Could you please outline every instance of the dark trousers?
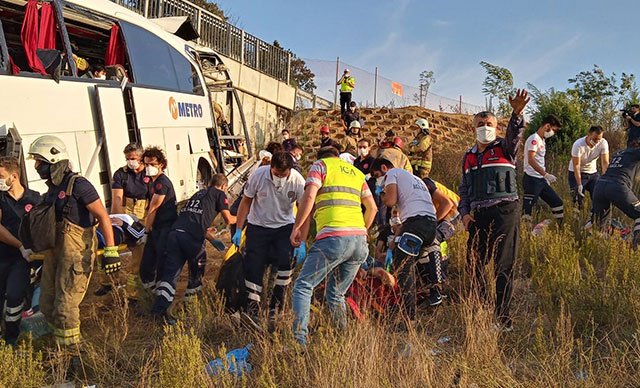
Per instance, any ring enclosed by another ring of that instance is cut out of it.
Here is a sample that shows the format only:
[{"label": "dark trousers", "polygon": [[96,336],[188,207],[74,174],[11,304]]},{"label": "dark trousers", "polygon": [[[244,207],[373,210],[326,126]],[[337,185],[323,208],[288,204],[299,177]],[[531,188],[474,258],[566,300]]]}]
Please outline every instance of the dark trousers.
[{"label": "dark trousers", "polygon": [[340,102],[341,116],[344,117],[345,112],[349,109],[349,105],[352,99],[352,93],[350,92],[340,92]]},{"label": "dark trousers", "polygon": [[[591,197],[593,201],[593,191],[597,182],[600,177],[600,174],[596,172],[591,174],[585,173],[581,173],[581,183],[585,192],[589,192],[590,197]],[[569,187],[571,191],[573,202],[575,204],[577,204],[579,209],[583,208],[584,197],[578,194],[577,188],[579,186],[576,180],[573,172],[569,171],[568,176]]]},{"label": "dark trousers", "polygon": [[164,314],[173,301],[175,296],[177,283],[185,263],[188,263],[190,276],[186,296],[190,296],[196,293],[201,287],[201,282],[204,265],[206,261],[206,254],[203,239],[199,239],[186,232],[173,229],[167,235],[166,242],[166,246],[162,260],[163,264],[162,272],[159,277],[155,290],[156,296],[153,308],[151,313],[158,314]]},{"label": "dark trousers", "polygon": [[496,285],[496,305],[495,309],[496,317],[503,323],[510,323],[510,305],[512,293],[513,273],[514,262],[518,254],[520,213],[518,200],[510,202],[504,202],[492,207],[476,210],[474,214],[475,221],[469,225],[469,238],[467,244],[467,254],[468,268],[472,277],[472,287],[483,302],[487,300],[486,280],[483,268],[494,258],[494,270]]},{"label": "dark trousers", "polygon": [[6,300],[6,308],[3,312],[5,323],[5,340],[10,343],[15,343],[20,331],[19,329],[24,302],[30,282],[30,267],[28,262],[18,253],[18,257],[12,258],[3,258],[0,262],[0,309],[4,306]]},{"label": "dark trousers", "polygon": [[163,270],[163,261],[167,238],[170,229],[170,225],[165,225],[163,226],[154,226],[148,237],[144,250],[140,265],[139,275],[145,289],[155,289],[157,281]]},{"label": "dark trousers", "polygon": [[458,218],[452,222],[445,220],[438,223],[436,229],[436,236],[432,244],[424,247],[420,254],[417,265],[418,273],[423,283],[428,286],[431,286],[443,283],[447,277],[447,263],[443,261],[441,249],[441,243],[450,239],[455,233],[455,223]]},{"label": "dark trousers", "polygon": [[563,205],[563,201],[559,196],[547,182],[544,178],[537,178],[524,174],[523,185],[524,192],[523,211],[525,217],[531,219],[533,209],[539,198],[541,199],[550,206],[554,217],[561,222],[564,216]]},{"label": "dark trousers", "polygon": [[[416,314],[416,264],[418,260],[418,256],[410,256],[399,248],[397,243],[393,253],[393,265],[397,278],[402,297],[402,311],[407,317],[411,321],[415,320]],[[436,235],[436,219],[426,216],[416,216],[409,218],[403,222],[400,237],[405,233],[410,233],[416,235],[423,241],[422,248],[426,247],[432,244]]]},{"label": "dark trousers", "polygon": [[243,267],[245,275],[245,284],[247,291],[247,310],[253,314],[258,314],[263,286],[263,278],[266,267],[270,265],[277,273],[275,284],[270,302],[270,309],[282,308],[286,289],[291,282],[293,267],[292,253],[293,249],[289,239],[293,228],[293,224],[286,225],[278,228],[269,228],[248,224],[245,233],[246,250],[243,263]]},{"label": "dark trousers", "polygon": [[634,240],[634,245],[638,245],[640,238],[640,202],[637,197],[629,187],[620,183],[606,180],[606,178],[600,178],[594,189],[593,198],[593,213],[596,221],[603,227],[609,227],[611,214],[611,204],[619,209],[626,215],[635,221],[633,232]]}]

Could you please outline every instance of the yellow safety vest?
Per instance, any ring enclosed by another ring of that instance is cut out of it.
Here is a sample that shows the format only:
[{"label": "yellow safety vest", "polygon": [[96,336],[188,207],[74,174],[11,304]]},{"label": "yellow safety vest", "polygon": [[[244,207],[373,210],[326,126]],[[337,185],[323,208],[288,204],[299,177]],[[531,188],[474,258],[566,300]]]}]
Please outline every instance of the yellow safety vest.
[{"label": "yellow safety vest", "polygon": [[327,171],[323,185],[318,192],[315,202],[316,209],[314,218],[319,231],[326,227],[347,228],[365,228],[364,220],[361,208],[361,196],[362,188],[365,182],[365,175],[352,165],[338,158],[327,158],[321,160],[325,163]]},{"label": "yellow safety vest", "polygon": [[340,92],[350,92],[354,89],[355,85],[355,78],[351,76],[347,77],[343,77],[340,88]]}]

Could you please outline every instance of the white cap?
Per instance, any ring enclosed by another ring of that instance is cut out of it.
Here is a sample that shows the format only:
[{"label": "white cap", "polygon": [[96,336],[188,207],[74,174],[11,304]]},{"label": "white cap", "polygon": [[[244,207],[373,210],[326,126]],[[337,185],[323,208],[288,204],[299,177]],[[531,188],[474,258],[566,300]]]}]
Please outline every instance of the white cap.
[{"label": "white cap", "polygon": [[355,157],[349,153],[345,152],[341,154],[340,153],[339,158],[342,160],[350,164],[353,164],[355,160]]},{"label": "white cap", "polygon": [[264,150],[261,150],[258,155],[259,156],[259,160],[261,160],[265,158],[269,158],[270,159],[272,158],[272,154],[268,151]]}]

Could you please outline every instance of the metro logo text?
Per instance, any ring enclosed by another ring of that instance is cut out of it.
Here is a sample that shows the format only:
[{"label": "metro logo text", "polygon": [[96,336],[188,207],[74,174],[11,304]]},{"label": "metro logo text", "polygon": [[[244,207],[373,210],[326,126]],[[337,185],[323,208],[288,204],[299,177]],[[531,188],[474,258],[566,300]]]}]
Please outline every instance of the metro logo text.
[{"label": "metro logo text", "polygon": [[203,117],[203,109],[201,104],[185,102],[178,102],[172,97],[170,97],[169,102],[169,110],[171,115],[174,120],[178,119],[180,117],[194,117],[199,118]]}]

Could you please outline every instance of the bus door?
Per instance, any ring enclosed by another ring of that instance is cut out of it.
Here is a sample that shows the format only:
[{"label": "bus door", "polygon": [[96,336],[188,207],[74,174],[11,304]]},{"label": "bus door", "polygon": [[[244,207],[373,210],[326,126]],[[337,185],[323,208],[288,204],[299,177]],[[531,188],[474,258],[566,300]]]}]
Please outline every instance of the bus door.
[{"label": "bus door", "polygon": [[100,128],[100,134],[99,136],[102,140],[102,154],[110,180],[116,170],[124,165],[124,161],[122,152],[129,142],[128,128],[125,105],[121,88],[97,85],[95,86],[96,104],[98,113]]}]

